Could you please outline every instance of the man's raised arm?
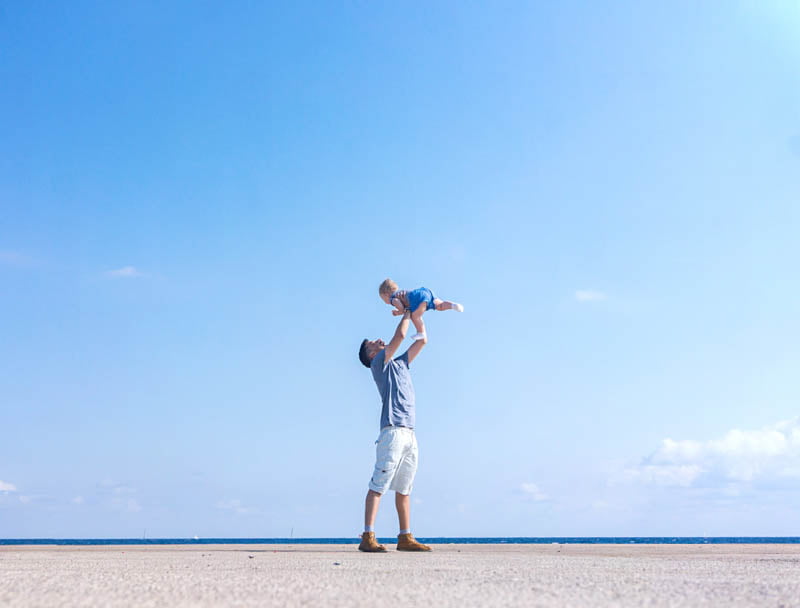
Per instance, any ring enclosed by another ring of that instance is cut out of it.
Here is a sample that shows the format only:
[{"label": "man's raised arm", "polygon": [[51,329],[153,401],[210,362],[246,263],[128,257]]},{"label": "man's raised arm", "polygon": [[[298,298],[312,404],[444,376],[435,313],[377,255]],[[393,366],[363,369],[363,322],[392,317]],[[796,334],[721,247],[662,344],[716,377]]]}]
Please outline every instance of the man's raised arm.
[{"label": "man's raised arm", "polygon": [[408,350],[407,352],[408,356],[408,364],[410,364],[416,357],[427,343],[427,335],[424,338],[416,340]]},{"label": "man's raised arm", "polygon": [[411,314],[407,309],[403,315],[402,319],[398,325],[394,335],[389,343],[385,346],[384,353],[384,362],[387,363],[392,359],[405,338]]}]

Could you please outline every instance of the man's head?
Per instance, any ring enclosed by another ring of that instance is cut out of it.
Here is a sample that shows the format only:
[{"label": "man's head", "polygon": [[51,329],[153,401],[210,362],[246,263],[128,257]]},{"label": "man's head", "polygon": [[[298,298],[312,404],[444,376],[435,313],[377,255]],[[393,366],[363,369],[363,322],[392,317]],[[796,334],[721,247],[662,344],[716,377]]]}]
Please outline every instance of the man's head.
[{"label": "man's head", "polygon": [[380,339],[372,340],[364,339],[361,344],[359,351],[359,360],[365,367],[370,368],[372,360],[379,351],[385,348],[385,343]]}]

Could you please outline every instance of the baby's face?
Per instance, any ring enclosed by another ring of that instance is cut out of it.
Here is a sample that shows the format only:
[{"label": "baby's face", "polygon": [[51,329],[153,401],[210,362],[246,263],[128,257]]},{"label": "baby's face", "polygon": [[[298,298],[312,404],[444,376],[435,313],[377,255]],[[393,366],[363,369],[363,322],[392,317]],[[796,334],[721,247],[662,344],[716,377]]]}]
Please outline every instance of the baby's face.
[{"label": "baby's face", "polygon": [[380,294],[379,294],[381,298],[386,304],[390,304],[389,294],[387,293],[382,293]]}]

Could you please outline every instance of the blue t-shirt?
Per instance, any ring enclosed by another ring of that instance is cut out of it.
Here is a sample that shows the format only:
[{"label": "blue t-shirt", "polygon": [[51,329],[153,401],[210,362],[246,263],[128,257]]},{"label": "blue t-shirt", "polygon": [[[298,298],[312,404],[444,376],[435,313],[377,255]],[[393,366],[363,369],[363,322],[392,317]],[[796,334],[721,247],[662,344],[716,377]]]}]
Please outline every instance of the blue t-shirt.
[{"label": "blue t-shirt", "polygon": [[371,363],[371,371],[381,397],[382,405],[380,424],[381,428],[388,426],[400,426],[413,429],[415,422],[415,394],[409,370],[408,352],[391,360],[385,365],[385,350],[381,350],[373,359]]}]

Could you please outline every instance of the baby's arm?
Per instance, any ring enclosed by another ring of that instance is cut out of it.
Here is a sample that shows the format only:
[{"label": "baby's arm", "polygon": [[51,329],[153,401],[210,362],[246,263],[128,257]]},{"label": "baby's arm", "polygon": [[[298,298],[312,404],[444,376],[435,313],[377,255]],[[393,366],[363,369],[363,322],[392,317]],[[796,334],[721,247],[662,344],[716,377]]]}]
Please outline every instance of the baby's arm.
[{"label": "baby's arm", "polygon": [[393,316],[400,316],[405,312],[405,308],[403,304],[397,296],[391,300],[391,304],[397,308],[392,311]]}]

